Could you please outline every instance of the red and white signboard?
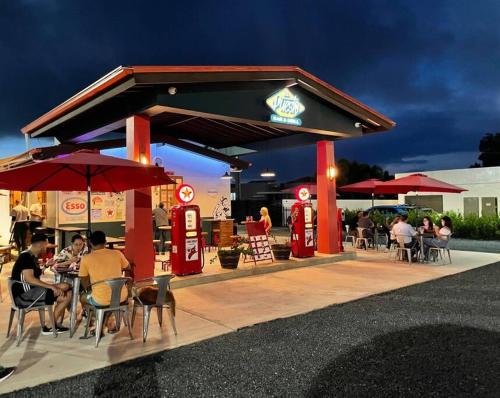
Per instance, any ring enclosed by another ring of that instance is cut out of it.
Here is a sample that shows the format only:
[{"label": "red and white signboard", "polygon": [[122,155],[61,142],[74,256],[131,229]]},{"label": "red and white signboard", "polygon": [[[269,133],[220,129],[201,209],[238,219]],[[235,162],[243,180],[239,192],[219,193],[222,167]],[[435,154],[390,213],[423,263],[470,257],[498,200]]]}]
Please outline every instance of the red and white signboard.
[{"label": "red and white signboard", "polygon": [[182,204],[187,204],[194,200],[195,194],[194,188],[191,185],[187,184],[182,184],[177,187],[175,194],[178,201]]},{"label": "red and white signboard", "polygon": [[298,186],[295,192],[295,196],[297,200],[303,202],[309,200],[311,196],[309,190],[306,186]]},{"label": "red and white signboard", "polygon": [[269,242],[268,237],[265,231],[264,224],[261,222],[247,222],[246,227],[250,245],[252,249],[254,254],[252,259],[255,263],[258,261],[273,260],[271,249]]}]

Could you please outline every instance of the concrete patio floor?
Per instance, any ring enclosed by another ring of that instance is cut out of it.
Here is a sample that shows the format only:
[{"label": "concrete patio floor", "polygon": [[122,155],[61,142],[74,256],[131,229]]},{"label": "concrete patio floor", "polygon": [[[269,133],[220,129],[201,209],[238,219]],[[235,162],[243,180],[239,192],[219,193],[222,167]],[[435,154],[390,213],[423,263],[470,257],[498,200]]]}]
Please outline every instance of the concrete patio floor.
[{"label": "concrete patio floor", "polygon": [[[140,313],[134,328],[135,340],[131,341],[124,329],[117,335],[105,335],[98,349],[94,348],[94,340],[78,340],[83,333],[81,325],[73,340],[64,334],[56,338],[40,335],[37,313],[28,315],[25,324],[25,333],[21,346],[15,347],[15,334],[9,339],[4,338],[0,348],[0,363],[5,366],[19,366],[15,375],[0,385],[0,393],[7,392],[70,376],[158,351],[170,349],[234,331],[240,328],[278,318],[288,317],[375,294],[465,271],[498,261],[499,254],[452,251],[453,264],[444,266],[419,264],[411,265],[390,260],[386,253],[358,251],[356,259],[241,278],[175,289],[178,306],[177,320],[178,336],[174,335],[168,322],[160,329],[154,314],[151,319],[148,343],[142,344]],[[0,331],[5,334],[9,308],[8,297],[3,289],[4,302],[0,304],[0,311],[5,315],[0,318]],[[2,275],[3,282],[10,272],[5,269]]]}]

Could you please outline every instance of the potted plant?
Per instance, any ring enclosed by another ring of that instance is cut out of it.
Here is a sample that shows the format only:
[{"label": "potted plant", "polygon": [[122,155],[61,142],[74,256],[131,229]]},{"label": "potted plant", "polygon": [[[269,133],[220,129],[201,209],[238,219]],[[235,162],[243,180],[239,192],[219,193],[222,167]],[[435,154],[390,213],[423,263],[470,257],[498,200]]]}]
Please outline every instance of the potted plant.
[{"label": "potted plant", "polygon": [[273,253],[274,259],[279,260],[289,260],[289,259],[291,252],[291,244],[288,240],[284,243],[275,243],[271,245],[271,249]]},{"label": "potted plant", "polygon": [[236,269],[238,265],[241,254],[246,255],[253,255],[253,250],[246,244],[248,243],[244,238],[240,238],[235,240],[230,248],[219,248],[217,252],[217,256],[211,259],[212,264],[218,257],[222,268],[231,269]]}]

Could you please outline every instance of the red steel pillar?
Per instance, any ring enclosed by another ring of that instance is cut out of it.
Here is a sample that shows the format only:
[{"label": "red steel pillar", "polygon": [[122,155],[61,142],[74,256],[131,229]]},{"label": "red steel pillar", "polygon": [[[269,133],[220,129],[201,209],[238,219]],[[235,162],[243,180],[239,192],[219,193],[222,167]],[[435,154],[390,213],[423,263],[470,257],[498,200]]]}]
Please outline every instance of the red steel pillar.
[{"label": "red steel pillar", "polygon": [[319,141],[317,144],[317,237],[318,252],[328,254],[339,253],[339,237],[337,223],[336,188],[336,184],[334,176],[335,167],[334,158],[334,145],[333,141]]},{"label": "red steel pillar", "polygon": [[[134,264],[134,277],[136,280],[150,277],[154,275],[154,265],[155,255],[153,245],[151,188],[142,188],[144,189],[131,190],[126,192],[126,220],[125,237],[126,243],[125,254],[128,260]],[[126,119],[126,138],[127,158],[131,160],[150,163],[150,121],[148,116],[139,115],[135,115]]]}]

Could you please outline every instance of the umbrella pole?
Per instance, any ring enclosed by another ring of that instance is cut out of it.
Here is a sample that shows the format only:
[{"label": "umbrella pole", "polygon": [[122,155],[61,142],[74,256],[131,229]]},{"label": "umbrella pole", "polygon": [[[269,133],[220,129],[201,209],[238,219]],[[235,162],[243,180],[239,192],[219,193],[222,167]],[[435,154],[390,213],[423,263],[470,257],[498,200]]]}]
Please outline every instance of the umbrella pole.
[{"label": "umbrella pole", "polygon": [[373,191],[371,195],[372,197],[372,209],[374,206],[374,195]]}]

